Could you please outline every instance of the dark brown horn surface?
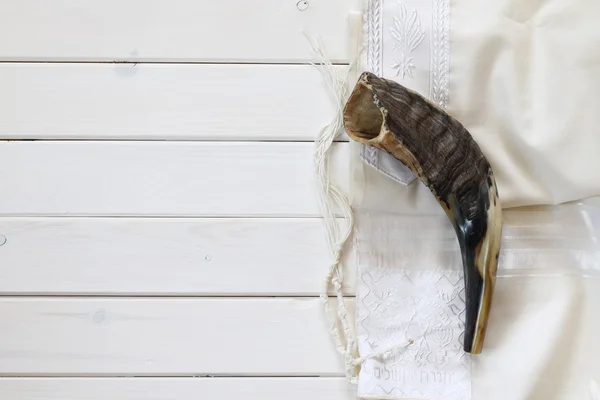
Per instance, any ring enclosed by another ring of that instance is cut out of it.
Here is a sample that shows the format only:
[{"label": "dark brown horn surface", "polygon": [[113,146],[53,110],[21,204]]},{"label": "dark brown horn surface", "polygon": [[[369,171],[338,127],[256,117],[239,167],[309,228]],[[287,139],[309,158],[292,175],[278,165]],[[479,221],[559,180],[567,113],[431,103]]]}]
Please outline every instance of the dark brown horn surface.
[{"label": "dark brown horn surface", "polygon": [[454,226],[460,246],[463,261],[466,297],[465,335],[464,348],[466,352],[481,353],[494,288],[501,234],[501,209],[492,168],[469,132],[456,120],[418,94],[393,81],[380,78],[371,73],[365,72],[361,76],[346,104],[344,111],[344,120],[346,131],[353,140],[384,150],[405,164],[429,188],[445,211]]}]

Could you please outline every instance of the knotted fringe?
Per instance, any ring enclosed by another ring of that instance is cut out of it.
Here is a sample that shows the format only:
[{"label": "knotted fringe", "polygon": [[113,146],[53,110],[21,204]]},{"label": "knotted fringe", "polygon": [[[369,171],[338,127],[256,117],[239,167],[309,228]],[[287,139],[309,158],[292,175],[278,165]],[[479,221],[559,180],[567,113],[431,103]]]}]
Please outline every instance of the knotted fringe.
[{"label": "knotted fringe", "polygon": [[[355,53],[353,61],[345,74],[340,73],[340,69],[334,67],[326,56],[319,39],[312,40],[306,35],[317,61],[310,63],[318,69],[325,81],[326,86],[335,103],[336,108],[333,120],[320,130],[315,141],[315,150],[313,158],[313,165],[316,174],[321,211],[325,222],[328,243],[332,258],[325,281],[324,288],[320,297],[323,303],[330,332],[335,341],[336,349],[344,357],[346,377],[350,383],[357,384],[360,365],[370,358],[382,358],[410,345],[413,341],[406,341],[374,353],[364,357],[358,357],[358,349],[354,331],[348,321],[348,313],[343,294],[343,267],[341,258],[344,247],[351,235],[354,227],[354,218],[350,203],[344,193],[329,180],[329,158],[331,146],[336,137],[344,131],[343,118],[343,109],[349,93],[349,79],[357,80],[358,75],[355,70],[361,58],[362,46],[358,45],[362,28],[362,13],[350,13],[349,23],[352,49],[350,54]],[[329,297],[331,288],[337,299],[337,311],[332,313]],[[341,212],[342,226],[338,223],[334,211]]]},{"label": "knotted fringe", "polygon": [[[341,260],[342,251],[352,232],[354,224],[353,214],[349,201],[342,191],[329,181],[329,159],[331,146],[336,137],[343,131],[343,109],[347,93],[347,81],[349,73],[343,78],[338,69],[333,66],[326,56],[319,40],[313,41],[307,37],[312,47],[313,52],[317,61],[311,64],[319,70],[323,77],[329,93],[334,99],[336,108],[333,120],[327,125],[321,129],[315,141],[315,150],[313,158],[313,166],[316,173],[321,212],[324,219],[332,262],[329,267],[321,297],[324,307],[330,332],[334,339],[337,350],[344,358],[346,370],[346,376],[351,383],[357,383],[357,367],[354,362],[357,349],[354,333],[348,321],[348,313],[343,294],[343,270]],[[332,313],[328,294],[332,287],[337,299],[337,314]],[[333,210],[341,212],[344,226],[339,225]]]}]

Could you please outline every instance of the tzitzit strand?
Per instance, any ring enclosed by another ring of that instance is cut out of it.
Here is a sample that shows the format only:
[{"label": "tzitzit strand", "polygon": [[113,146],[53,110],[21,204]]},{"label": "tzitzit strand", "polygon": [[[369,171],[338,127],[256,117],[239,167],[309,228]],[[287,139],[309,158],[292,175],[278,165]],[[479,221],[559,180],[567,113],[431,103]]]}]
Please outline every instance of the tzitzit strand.
[{"label": "tzitzit strand", "polygon": [[[317,68],[323,77],[329,93],[334,99],[336,108],[333,120],[320,130],[315,142],[315,150],[313,158],[313,165],[316,173],[321,212],[324,219],[327,235],[327,239],[332,258],[325,281],[325,286],[320,296],[323,303],[330,331],[334,339],[338,352],[343,355],[346,368],[346,377],[353,383],[357,383],[357,369],[354,362],[357,348],[353,332],[348,321],[348,312],[344,300],[342,287],[343,281],[343,270],[341,260],[341,255],[345,244],[351,235],[354,224],[353,214],[347,196],[329,180],[329,158],[331,145],[335,139],[343,130],[343,106],[347,93],[347,82],[338,71],[325,56],[324,52],[319,40],[313,41],[309,39],[317,61],[311,64]],[[332,313],[328,294],[332,287],[337,299],[337,315]],[[341,227],[334,213],[334,208],[341,212],[345,226]]]},{"label": "tzitzit strand", "polygon": [[[332,258],[325,281],[325,285],[320,297],[323,303],[330,331],[336,345],[337,350],[344,358],[347,379],[353,384],[358,384],[358,372],[360,367],[367,359],[378,358],[384,359],[401,349],[405,348],[415,342],[410,339],[363,357],[358,357],[358,350],[354,332],[348,321],[348,313],[343,294],[343,266],[341,260],[342,252],[346,243],[350,237],[354,226],[354,220],[351,206],[345,194],[329,180],[329,158],[331,146],[336,137],[344,131],[343,118],[343,109],[348,93],[348,81],[360,57],[356,56],[347,73],[342,76],[325,55],[323,48],[319,40],[313,41],[307,36],[317,61],[312,63],[320,72],[325,81],[329,94],[333,97],[336,107],[334,118],[331,122],[320,130],[315,142],[315,150],[313,160],[314,168],[316,173],[321,211],[325,222],[328,243]],[[329,293],[332,288],[337,300],[337,312],[331,312]],[[344,223],[342,228],[335,217],[334,210],[338,210]]]}]

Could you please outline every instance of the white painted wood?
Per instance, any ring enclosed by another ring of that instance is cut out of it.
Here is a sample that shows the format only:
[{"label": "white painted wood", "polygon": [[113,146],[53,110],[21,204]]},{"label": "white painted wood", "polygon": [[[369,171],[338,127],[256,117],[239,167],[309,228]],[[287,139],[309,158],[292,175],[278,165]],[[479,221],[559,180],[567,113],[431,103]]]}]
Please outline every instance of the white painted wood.
[{"label": "white painted wood", "polygon": [[234,62],[305,62],[310,59],[310,53],[302,31],[321,36],[332,59],[338,61],[347,61],[347,16],[356,0],[310,0],[307,10],[299,11],[296,0],[232,0],[210,1],[178,0],[167,1],[159,0],[98,0],[83,2],[76,0],[20,0],[0,2],[0,46],[1,60],[59,60],[82,61],[187,61]]},{"label": "white painted wood", "polygon": [[[3,185],[0,200],[0,215],[27,215],[84,216],[93,215],[116,216],[319,216],[312,159],[314,148],[313,143],[245,143],[163,142],[50,142],[44,141],[14,142],[0,142],[0,181]],[[334,146],[332,173],[334,179],[347,193],[348,177],[348,143],[340,143]]]},{"label": "white painted wood", "polygon": [[[156,218],[0,218],[0,269],[0,294],[76,295],[193,295],[198,296],[245,295],[249,296],[284,295],[318,296],[323,288],[323,281],[331,259],[326,243],[324,223],[319,218],[282,219]],[[349,253],[346,262],[345,285],[349,294],[354,293],[354,261]]]},{"label": "white painted wood", "polygon": [[[271,375],[288,376],[292,375],[343,376],[343,364],[328,332],[320,298],[283,298],[269,299],[235,298],[222,299],[98,298],[5,298],[0,299],[0,317],[3,327],[0,331],[0,373],[20,376],[35,375],[178,375]],[[349,301],[350,313],[353,314],[353,301]]]},{"label": "white painted wood", "polygon": [[348,384],[344,378],[262,378],[251,377],[247,378],[0,378],[0,398],[8,400],[160,400],[235,400],[239,399],[254,400],[349,400],[355,399],[355,387]]},{"label": "white painted wood", "polygon": [[57,139],[121,139],[264,140],[314,140],[318,132],[334,115],[334,105],[318,72],[313,66],[289,65],[183,65],[161,64],[38,64],[7,63],[0,65],[0,106],[1,111],[0,138]]}]

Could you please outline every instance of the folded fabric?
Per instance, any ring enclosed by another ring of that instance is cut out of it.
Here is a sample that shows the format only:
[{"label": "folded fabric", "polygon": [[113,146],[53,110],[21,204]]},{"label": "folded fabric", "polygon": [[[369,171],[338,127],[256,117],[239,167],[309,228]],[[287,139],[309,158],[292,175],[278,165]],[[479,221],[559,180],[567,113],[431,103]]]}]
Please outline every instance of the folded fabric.
[{"label": "folded fabric", "polygon": [[[600,121],[600,82],[597,78],[600,74],[600,35],[596,24],[600,15],[600,2],[583,0],[498,0],[490,3],[477,0],[456,0],[450,5],[448,0],[369,0],[366,27],[366,68],[379,75],[394,79],[428,97],[463,123],[473,136],[494,168],[503,207],[560,203],[600,195],[600,160],[596,155],[600,145],[600,136],[597,131]],[[394,169],[374,164],[387,174],[395,177]]]},{"label": "folded fabric", "polygon": [[365,51],[363,68],[419,92],[465,125],[492,165],[504,210],[504,227],[498,277],[483,353],[471,356],[460,349],[464,309],[462,266],[459,247],[449,221],[430,192],[405,167],[387,153],[351,142],[352,198],[357,221],[352,249],[357,259],[357,333],[359,356],[367,359],[360,369],[358,384],[359,397],[372,399],[553,400],[589,399],[593,382],[600,380],[600,351],[595,343],[600,336],[600,198],[600,160],[594,155],[600,148],[600,136],[595,132],[600,100],[596,76],[600,75],[599,35],[595,23],[600,15],[600,3],[581,0],[499,0],[491,3],[474,0],[367,0],[365,14]]},{"label": "folded fabric", "polygon": [[361,369],[359,379],[359,397],[376,399],[499,399],[524,400],[551,399],[564,400],[589,398],[589,383],[600,378],[600,348],[596,344],[600,331],[600,208],[587,202],[558,206],[507,210],[495,297],[483,354],[470,356],[462,351],[461,340],[464,299],[460,253],[453,229],[444,215],[417,215],[369,212],[358,212],[355,248],[358,265],[357,294],[357,333],[360,355],[363,356],[406,340],[413,340],[414,344],[398,350],[384,358],[368,360]]}]

